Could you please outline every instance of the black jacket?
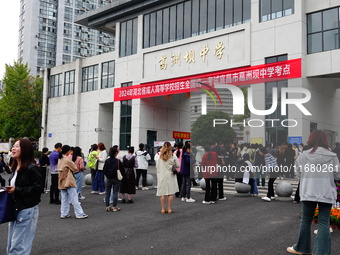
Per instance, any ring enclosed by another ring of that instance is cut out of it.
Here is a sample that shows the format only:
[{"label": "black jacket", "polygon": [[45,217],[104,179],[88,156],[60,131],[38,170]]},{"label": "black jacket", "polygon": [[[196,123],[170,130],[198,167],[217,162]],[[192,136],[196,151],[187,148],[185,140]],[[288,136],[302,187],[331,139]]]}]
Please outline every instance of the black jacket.
[{"label": "black jacket", "polygon": [[121,172],[122,175],[126,174],[125,173],[124,166],[123,168],[123,163],[121,162],[116,158],[112,157],[113,158],[108,158],[105,162],[103,169],[103,172],[105,176],[109,179],[117,179],[117,173],[118,165],[119,163],[119,168]]},{"label": "black jacket", "polygon": [[[14,193],[15,207],[16,211],[19,211],[36,206],[41,200],[40,198],[43,191],[43,185],[41,179],[41,175],[38,166],[32,164],[26,169],[21,169],[18,171],[15,183],[15,189]],[[13,179],[14,171],[13,173],[10,179]]]}]

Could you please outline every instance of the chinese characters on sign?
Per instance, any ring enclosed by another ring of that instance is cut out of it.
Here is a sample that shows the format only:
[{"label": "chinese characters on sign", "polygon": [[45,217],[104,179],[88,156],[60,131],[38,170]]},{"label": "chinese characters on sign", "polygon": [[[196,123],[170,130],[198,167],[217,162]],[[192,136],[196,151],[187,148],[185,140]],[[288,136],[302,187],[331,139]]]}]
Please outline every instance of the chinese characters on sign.
[{"label": "chinese characters on sign", "polygon": [[219,59],[223,58],[222,57],[224,48],[225,48],[222,42],[219,42],[216,47],[214,51],[214,55]]},{"label": "chinese characters on sign", "polygon": [[130,100],[131,99],[152,97],[190,92],[200,87],[200,83],[205,83],[211,86],[227,84],[231,84],[236,86],[274,81],[301,77],[301,59],[295,59],[291,60],[254,66],[231,69],[220,71],[177,78],[143,84],[139,85],[117,88],[114,89],[114,101]]},{"label": "chinese characters on sign", "polygon": [[187,132],[173,131],[173,138],[178,139],[190,139],[190,134],[191,133]]},{"label": "chinese characters on sign", "polygon": [[119,88],[115,89],[115,96],[114,101],[128,100],[134,98],[141,98],[157,96],[190,92],[190,79],[186,79],[188,80],[183,80],[175,82],[163,81],[165,82],[159,82],[151,84],[147,84],[134,86]]},{"label": "chinese characters on sign", "polygon": [[205,62],[206,58],[206,56],[208,52],[210,49],[206,46],[204,44],[202,51],[201,49],[200,55],[203,59],[203,62]]},{"label": "chinese characters on sign", "polygon": [[[219,42],[216,46],[214,51],[214,55],[215,55],[217,59],[222,59],[224,52],[225,47],[223,43],[224,42]],[[195,55],[195,50],[191,50],[187,52],[186,53],[184,57],[185,62],[189,64],[194,63],[196,62]],[[181,65],[181,52],[177,55],[173,54],[171,57],[171,66],[176,65]],[[161,70],[166,70],[167,68],[167,61],[166,63],[167,55],[162,55],[158,62],[159,63],[161,64],[159,66]],[[199,53],[203,60],[204,63],[206,60],[207,55],[210,49],[205,45],[203,45],[202,49]]]},{"label": "chinese characters on sign", "polygon": [[161,70],[165,70],[167,67],[166,59],[167,57],[166,56],[162,56],[160,60],[158,61],[160,64],[160,68]]}]

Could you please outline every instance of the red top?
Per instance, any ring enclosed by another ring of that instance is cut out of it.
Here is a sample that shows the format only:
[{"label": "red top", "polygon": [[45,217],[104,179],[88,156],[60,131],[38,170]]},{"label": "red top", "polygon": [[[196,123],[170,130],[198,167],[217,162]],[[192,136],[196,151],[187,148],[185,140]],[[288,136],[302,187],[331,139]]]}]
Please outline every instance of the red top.
[{"label": "red top", "polygon": [[[218,170],[217,168],[218,164],[218,160],[217,153],[212,151],[208,152],[206,152],[203,156],[200,165],[201,166],[200,171],[202,171],[203,176],[205,179],[210,178],[216,177],[218,174]],[[210,154],[210,159],[208,159],[208,155]]]}]

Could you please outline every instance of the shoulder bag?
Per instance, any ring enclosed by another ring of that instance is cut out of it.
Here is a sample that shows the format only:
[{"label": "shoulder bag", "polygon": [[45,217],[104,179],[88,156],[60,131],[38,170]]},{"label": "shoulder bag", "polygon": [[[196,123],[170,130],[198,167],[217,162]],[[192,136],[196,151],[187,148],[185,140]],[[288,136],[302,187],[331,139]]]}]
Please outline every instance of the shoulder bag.
[{"label": "shoulder bag", "polygon": [[122,180],[123,178],[123,177],[120,170],[120,161],[118,158],[118,165],[117,174],[117,178],[118,180]]},{"label": "shoulder bag", "polygon": [[15,209],[13,195],[12,195],[2,189],[0,191],[0,224],[8,222],[13,221],[16,219],[15,213]]}]

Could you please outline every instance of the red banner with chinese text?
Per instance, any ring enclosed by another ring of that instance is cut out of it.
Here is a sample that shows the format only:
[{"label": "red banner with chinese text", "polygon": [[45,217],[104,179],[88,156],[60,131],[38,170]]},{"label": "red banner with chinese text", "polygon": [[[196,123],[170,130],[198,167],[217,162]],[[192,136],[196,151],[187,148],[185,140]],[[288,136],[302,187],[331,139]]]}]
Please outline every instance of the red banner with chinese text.
[{"label": "red banner with chinese text", "polygon": [[190,139],[190,134],[191,133],[187,132],[173,131],[173,138],[178,139]]},{"label": "red banner with chinese text", "polygon": [[281,80],[296,78],[300,78],[302,76],[301,69],[301,59],[290,60],[254,66],[231,69],[183,77],[159,81],[149,83],[114,89],[114,101],[130,100],[131,99],[144,98],[176,94],[189,92],[200,86],[197,82],[206,82],[210,85],[221,84],[231,84],[237,86],[253,84]]}]

